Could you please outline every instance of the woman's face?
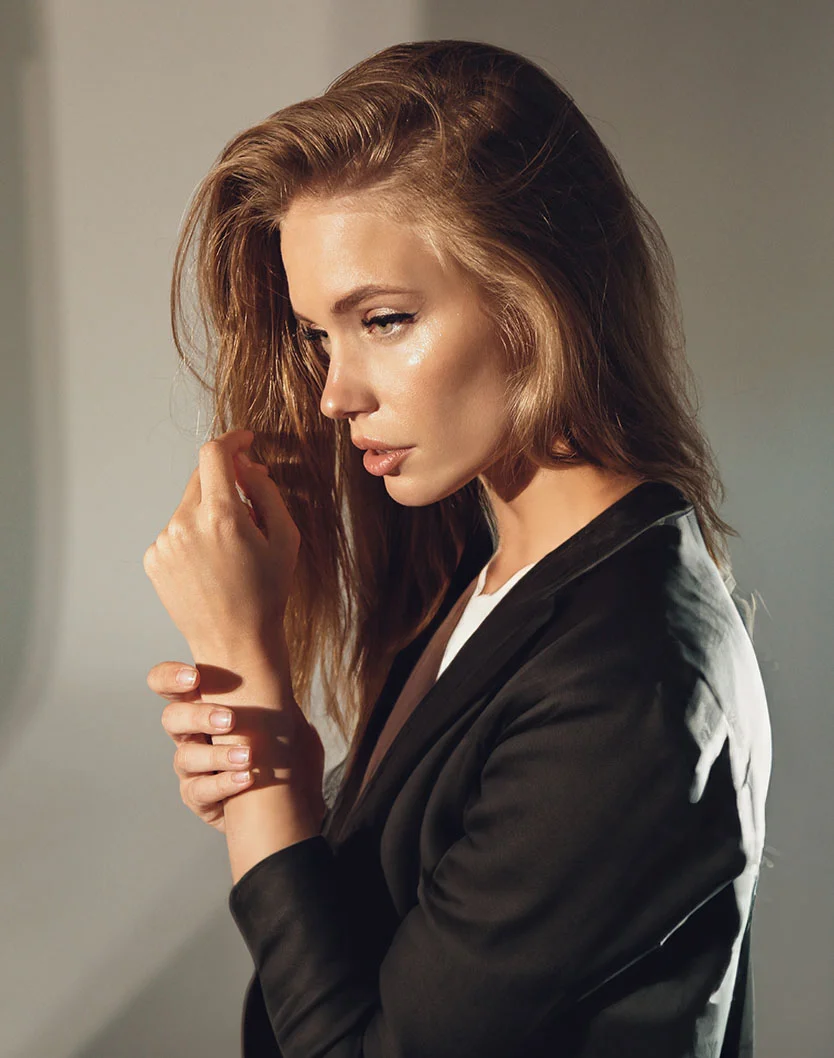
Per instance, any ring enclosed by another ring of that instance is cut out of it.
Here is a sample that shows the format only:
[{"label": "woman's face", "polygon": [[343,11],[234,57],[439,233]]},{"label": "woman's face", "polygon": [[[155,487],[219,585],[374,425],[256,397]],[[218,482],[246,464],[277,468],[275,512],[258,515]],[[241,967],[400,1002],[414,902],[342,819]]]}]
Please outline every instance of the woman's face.
[{"label": "woman's face", "polygon": [[329,367],[320,405],[324,416],[349,419],[353,440],[365,437],[389,447],[410,447],[406,457],[384,477],[388,493],[405,506],[424,506],[450,495],[492,465],[505,428],[506,383],[500,367],[501,343],[474,287],[457,266],[442,266],[428,243],[414,229],[386,216],[367,194],[315,203],[306,198],[293,201],[281,225],[281,250],[289,286],[290,302],[300,328],[316,339]]}]

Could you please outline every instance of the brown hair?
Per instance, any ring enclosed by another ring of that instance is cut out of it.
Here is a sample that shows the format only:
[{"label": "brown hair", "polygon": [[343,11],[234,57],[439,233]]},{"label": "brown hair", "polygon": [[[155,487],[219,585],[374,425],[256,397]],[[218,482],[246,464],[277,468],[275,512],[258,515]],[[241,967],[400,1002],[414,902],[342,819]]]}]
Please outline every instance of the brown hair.
[{"label": "brown hair", "polygon": [[[532,61],[497,46],[455,39],[398,44],[378,52],[340,75],[322,95],[285,107],[231,139],[193,195],[177,248],[172,285],[172,321],[177,352],[214,398],[213,436],[233,428],[250,428],[257,434],[253,451],[270,469],[303,540],[285,621],[296,698],[309,717],[314,671],[320,665],[325,712],[348,740],[362,729],[397,652],[425,628],[440,606],[465,540],[482,518],[495,530],[479,479],[427,507],[406,508],[390,500],[382,480],[365,473],[346,420],[327,419],[319,410],[327,365],[300,333],[290,307],[280,248],[280,223],[294,197],[374,191],[392,214],[420,227],[436,248],[469,270],[492,309],[506,357],[509,412],[508,454],[540,466],[582,461],[674,485],[693,503],[707,548],[720,569],[730,571],[725,536],[738,534],[716,512],[724,494],[710,446],[698,425],[694,378],[686,361],[672,258],[655,221],[629,187],[619,166],[566,90]],[[214,375],[208,381],[193,368],[182,329],[185,261],[195,243],[198,304]]]}]

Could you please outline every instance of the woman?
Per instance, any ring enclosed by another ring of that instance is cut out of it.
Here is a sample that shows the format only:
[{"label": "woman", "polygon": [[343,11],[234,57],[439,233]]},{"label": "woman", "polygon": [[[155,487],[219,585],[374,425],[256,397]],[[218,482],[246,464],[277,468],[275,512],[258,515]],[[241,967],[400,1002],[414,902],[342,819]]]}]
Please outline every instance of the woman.
[{"label": "woman", "polygon": [[[391,46],[344,73],[322,96],[285,108],[231,140],[198,190],[185,223],[174,272],[174,336],[184,358],[181,290],[187,254],[195,247],[199,299],[213,348],[215,423],[178,510],[145,556],[145,569],[192,651],[196,666],[156,665],[148,684],[171,703],[162,712],[186,804],[226,835],[233,878],[229,907],[254,959],[243,1019],[243,1055],[311,1056],[736,1055],[751,1044],[749,929],[761,854],[771,748],[764,691],[751,640],[732,597],[718,474],[692,405],[669,254],[659,230],[570,96],[536,65],[502,48],[460,40]],[[345,762],[323,782],[324,750],[309,717],[313,670],[320,662],[325,710],[350,743]],[[212,715],[226,711],[234,729],[212,727]],[[227,757],[230,743],[250,752],[242,764]],[[180,667],[193,678],[190,691],[174,682]]]}]

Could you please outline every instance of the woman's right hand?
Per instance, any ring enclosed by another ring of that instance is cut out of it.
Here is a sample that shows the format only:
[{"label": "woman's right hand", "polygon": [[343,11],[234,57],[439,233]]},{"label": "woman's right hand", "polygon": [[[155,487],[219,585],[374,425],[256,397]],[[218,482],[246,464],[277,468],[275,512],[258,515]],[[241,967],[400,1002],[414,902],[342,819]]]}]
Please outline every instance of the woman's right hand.
[{"label": "woman's right hand", "polygon": [[[234,727],[234,710],[200,701],[199,672],[194,666],[178,662],[163,662],[150,669],[147,678],[148,687],[155,693],[169,701],[162,713],[162,726],[176,745],[173,767],[180,780],[180,792],[183,803],[209,825],[225,835],[224,800],[252,785],[251,761],[236,762],[229,759],[229,753],[237,748],[233,744],[213,745],[211,735],[228,735]],[[216,713],[226,713],[232,716],[231,726],[217,726],[211,716]],[[193,674],[196,680],[190,687],[177,682],[177,673],[183,670]],[[245,774],[249,778],[243,782],[236,781]]]}]

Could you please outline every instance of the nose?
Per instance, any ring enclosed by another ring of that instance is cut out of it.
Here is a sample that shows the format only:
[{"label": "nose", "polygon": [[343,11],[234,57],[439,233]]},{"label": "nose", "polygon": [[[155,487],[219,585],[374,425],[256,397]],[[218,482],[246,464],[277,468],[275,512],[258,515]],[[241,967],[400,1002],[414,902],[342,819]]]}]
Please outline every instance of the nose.
[{"label": "nose", "polygon": [[342,360],[337,360],[335,355],[329,360],[327,375],[320,399],[320,410],[324,416],[334,419],[352,418],[361,413],[367,413],[376,409],[376,401],[369,385],[360,375],[355,367],[350,367]]}]

